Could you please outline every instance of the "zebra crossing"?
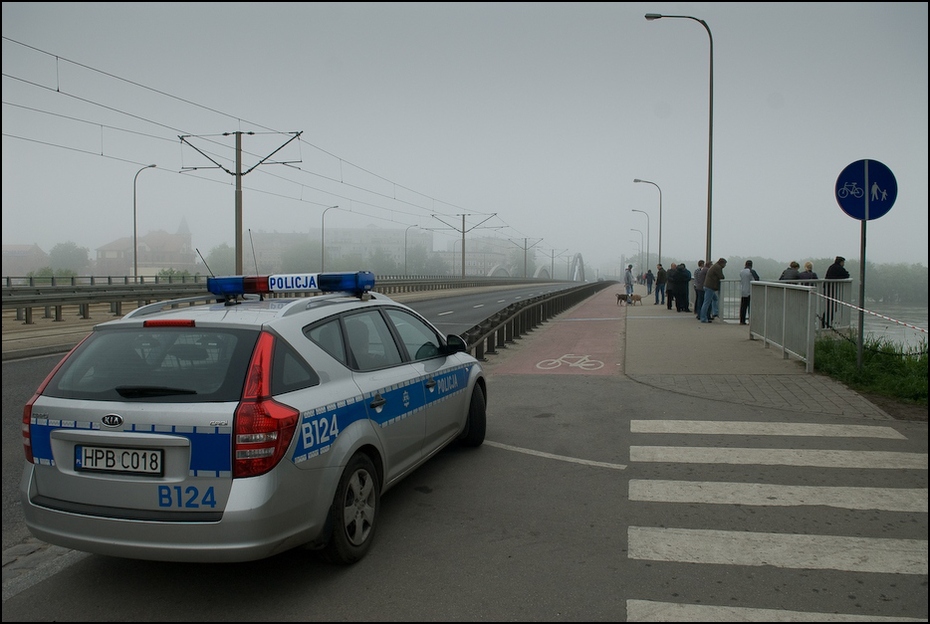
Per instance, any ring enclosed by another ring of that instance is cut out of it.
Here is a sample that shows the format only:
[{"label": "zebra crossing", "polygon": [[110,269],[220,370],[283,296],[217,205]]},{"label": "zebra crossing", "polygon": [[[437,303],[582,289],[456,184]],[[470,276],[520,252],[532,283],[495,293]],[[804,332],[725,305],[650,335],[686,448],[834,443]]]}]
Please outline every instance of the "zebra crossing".
[{"label": "zebra crossing", "polygon": [[[630,478],[628,496],[630,504],[681,504],[702,510],[706,506],[751,506],[760,509],[754,516],[764,518],[765,510],[826,508],[864,512],[899,512],[926,516],[929,507],[927,487],[904,487],[915,482],[926,483],[927,453],[837,449],[845,440],[878,439],[891,441],[908,439],[892,427],[877,425],[840,425],[780,422],[739,422],[683,420],[632,420],[629,433],[650,435],[649,440],[663,441],[666,434],[680,445],[631,445],[630,466],[677,469],[696,464],[720,466],[724,475],[734,467],[752,467],[766,471],[766,482],[720,481],[650,478]],[[820,571],[830,574],[895,574],[918,580],[926,603],[928,564],[927,518],[914,522],[913,537],[880,537],[757,530],[760,521],[742,531],[715,527],[674,526],[676,518],[672,516],[661,526],[628,526],[628,558],[635,561],[714,565],[749,566],[753,569]],[[898,610],[886,617],[836,612],[825,606],[825,612],[776,609],[748,604],[692,604],[672,601],[628,599],[626,621],[927,621],[926,617],[902,617]],[[840,486],[813,470],[813,480],[823,483],[799,485],[786,478],[779,484],[778,470],[791,471],[797,467],[822,468],[835,479],[837,471],[890,471],[886,474],[910,474],[912,478],[894,479],[901,487]],[[730,446],[731,436],[749,436],[752,444]],[[707,436],[722,436],[718,446],[706,446]],[[686,444],[697,435],[702,445]],[[746,595],[739,599],[751,603],[754,596]],[[768,436],[781,436],[774,445]]]}]

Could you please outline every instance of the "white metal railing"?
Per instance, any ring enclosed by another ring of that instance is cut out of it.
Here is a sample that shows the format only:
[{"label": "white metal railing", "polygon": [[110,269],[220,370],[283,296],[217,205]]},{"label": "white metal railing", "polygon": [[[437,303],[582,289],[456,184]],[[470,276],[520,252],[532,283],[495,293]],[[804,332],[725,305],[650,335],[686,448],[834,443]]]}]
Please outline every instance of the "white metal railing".
[{"label": "white metal railing", "polygon": [[[781,349],[784,358],[794,357],[806,363],[806,372],[814,372],[814,344],[819,333],[824,330],[847,332],[851,329],[851,317],[852,279],[833,280],[777,281],[753,281],[751,285],[750,312],[748,318],[750,335],[754,339],[762,339],[765,347],[774,346]],[[738,318],[740,299],[739,280],[725,280],[721,285],[721,314],[722,318]]]}]

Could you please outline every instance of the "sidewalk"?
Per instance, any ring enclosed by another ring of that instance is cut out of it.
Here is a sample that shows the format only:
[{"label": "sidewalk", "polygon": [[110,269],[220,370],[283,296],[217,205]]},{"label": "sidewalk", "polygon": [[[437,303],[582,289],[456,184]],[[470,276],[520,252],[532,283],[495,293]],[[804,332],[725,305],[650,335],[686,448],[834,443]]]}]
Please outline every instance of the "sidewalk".
[{"label": "sidewalk", "polygon": [[[643,305],[617,305],[616,295],[623,287],[617,283],[523,336],[518,343],[488,355],[488,374],[624,376],[636,382],[670,392],[721,401],[721,410],[728,403],[787,409],[803,412],[891,419],[887,413],[829,377],[805,373],[803,362],[783,358],[779,350],[765,347],[760,340],[751,340],[747,327],[719,320],[705,325],[696,320],[693,313],[681,313],[653,303],[653,297],[645,295],[645,287],[636,285],[636,292],[643,295]],[[90,319],[72,318],[59,322],[36,315],[32,326],[15,319],[12,312],[3,314],[2,360],[64,352],[76,344],[94,325],[114,318],[106,304],[91,308]],[[571,362],[555,360],[566,355],[578,356]]]},{"label": "sidewalk", "polygon": [[[786,409],[798,412],[890,419],[889,415],[850,389],[826,376],[806,373],[804,363],[794,359],[783,359],[781,352],[751,338],[747,326],[719,320],[709,324],[699,323],[694,314],[667,309],[665,305],[655,305],[642,286],[635,287],[643,297],[643,304],[617,306],[616,295],[623,287],[619,285],[604,290],[535,330],[518,345],[489,356],[488,374],[515,375],[617,375],[660,390],[718,401],[720,410],[733,403],[752,406]],[[565,359],[560,366],[549,368],[553,361],[568,354],[579,357]],[[604,366],[596,369],[589,361],[603,362]]]}]

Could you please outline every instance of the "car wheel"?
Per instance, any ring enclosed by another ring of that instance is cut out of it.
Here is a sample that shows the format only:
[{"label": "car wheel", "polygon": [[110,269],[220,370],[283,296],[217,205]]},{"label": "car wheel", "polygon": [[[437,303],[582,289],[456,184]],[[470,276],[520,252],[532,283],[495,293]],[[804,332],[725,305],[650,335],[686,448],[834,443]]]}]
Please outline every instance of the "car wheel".
[{"label": "car wheel", "polygon": [[472,395],[465,429],[460,435],[458,439],[461,445],[469,447],[478,447],[483,443],[486,431],[486,400],[484,394],[480,388],[476,386]]},{"label": "car wheel", "polygon": [[332,535],[322,554],[325,559],[333,563],[342,564],[352,564],[362,559],[369,549],[374,538],[380,506],[380,485],[375,467],[370,458],[363,453],[357,453],[349,461],[340,479],[330,512],[330,521],[332,528]]}]

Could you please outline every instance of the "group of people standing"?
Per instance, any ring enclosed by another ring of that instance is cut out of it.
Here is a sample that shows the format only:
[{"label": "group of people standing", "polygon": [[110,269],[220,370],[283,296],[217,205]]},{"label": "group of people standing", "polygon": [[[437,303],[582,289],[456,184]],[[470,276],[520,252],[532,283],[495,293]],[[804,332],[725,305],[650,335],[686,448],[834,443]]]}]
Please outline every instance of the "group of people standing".
[{"label": "group of people standing", "polygon": [[[727,264],[726,258],[719,258],[714,264],[700,260],[693,274],[684,263],[672,263],[667,271],[660,262],[654,276],[649,271],[645,277],[650,294],[654,292],[654,305],[665,304],[670,311],[674,303],[677,312],[691,312],[688,283],[693,281],[694,295],[694,314],[701,323],[710,323],[719,316],[719,302],[720,284],[725,278],[723,271]],[[740,297],[739,325],[746,325],[749,313],[752,281],[760,281],[760,276],[753,268],[753,260],[746,260],[744,267],[739,273]],[[804,272],[800,271],[800,264],[793,260],[787,269],[783,271],[779,279],[796,281],[819,280],[811,262],[806,262]],[[845,258],[837,256],[833,264],[827,270],[825,280],[849,279],[849,272],[844,268]],[[828,305],[828,312],[822,320],[825,326],[829,325],[832,307]],[[834,293],[827,291],[833,286],[827,282],[824,286],[826,296],[830,298]],[[631,265],[628,269],[630,277],[627,287],[630,293],[632,286]],[[655,282],[654,291],[652,287],[653,277]]]},{"label": "group of people standing", "polygon": [[819,279],[817,273],[813,271],[813,267],[812,262],[808,261],[805,264],[805,270],[800,272],[800,264],[795,261],[791,261],[788,268],[785,269],[780,275],[779,280],[783,281],[810,280],[815,280]]},{"label": "group of people standing", "polygon": [[[693,312],[696,318],[702,322],[710,322],[719,315],[719,297],[720,283],[724,278],[723,269],[726,265],[726,258],[721,258],[714,264],[700,260],[693,274],[684,263],[672,263],[667,271],[660,262],[655,276],[655,296],[654,305],[665,304],[670,311],[674,302],[676,312]],[[693,280],[694,308],[690,307],[689,285]]]},{"label": "group of people standing", "polygon": [[665,304],[670,311],[674,302],[677,312],[690,311],[688,289],[688,284],[692,278],[692,273],[687,268],[685,263],[672,263],[667,271],[660,262],[655,276],[655,305]]},{"label": "group of people standing", "polygon": [[[655,306],[665,302],[671,311],[673,301],[678,312],[689,311],[688,284],[692,279],[695,292],[694,316],[702,323],[710,323],[719,316],[719,302],[720,284],[725,278],[723,271],[727,264],[726,258],[719,258],[714,264],[699,260],[697,268],[693,274],[687,269],[684,263],[672,264],[667,272],[661,263],[657,265],[655,296]],[[739,273],[741,295],[739,317],[739,325],[746,325],[750,309],[751,295],[751,282],[760,280],[760,276],[753,268],[753,260],[746,260],[744,267]],[[799,263],[792,261],[779,278],[781,280],[819,280],[811,262],[805,262],[805,271],[801,272]],[[827,270],[826,279],[831,280],[847,279],[850,275],[844,267],[845,258],[837,256],[834,262]],[[827,327],[832,306],[827,305],[828,311],[822,320]],[[828,282],[825,286],[825,293],[829,299],[833,293],[827,291],[832,286]]]}]

